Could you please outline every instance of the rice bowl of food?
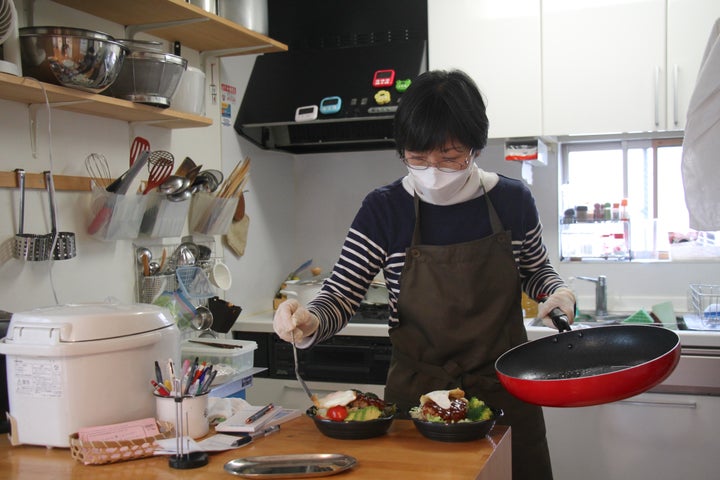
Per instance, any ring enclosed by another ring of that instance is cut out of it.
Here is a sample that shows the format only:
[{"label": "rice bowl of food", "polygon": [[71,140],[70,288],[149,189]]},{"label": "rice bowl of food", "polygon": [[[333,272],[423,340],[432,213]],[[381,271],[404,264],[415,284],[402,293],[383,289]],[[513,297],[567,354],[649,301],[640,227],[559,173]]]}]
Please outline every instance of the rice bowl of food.
[{"label": "rice bowl of food", "polygon": [[419,405],[410,409],[410,415],[418,431],[427,438],[438,441],[451,442],[459,442],[470,441],[485,437],[495,425],[497,419],[503,416],[503,411],[487,405],[476,397],[466,398],[463,390],[458,388],[451,390],[441,390],[430,392],[421,396]]},{"label": "rice bowl of food", "polygon": [[392,423],[396,412],[396,405],[385,402],[373,393],[356,390],[337,391],[323,397],[314,400],[314,405],[308,409],[306,413],[314,422],[319,431],[329,437],[337,439],[364,439],[376,437],[386,434]]}]

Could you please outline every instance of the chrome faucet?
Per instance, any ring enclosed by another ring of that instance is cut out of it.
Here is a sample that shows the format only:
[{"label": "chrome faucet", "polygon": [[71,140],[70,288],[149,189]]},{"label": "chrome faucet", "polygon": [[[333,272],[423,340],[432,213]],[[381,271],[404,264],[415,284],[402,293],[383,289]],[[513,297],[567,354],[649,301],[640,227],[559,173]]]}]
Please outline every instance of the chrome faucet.
[{"label": "chrome faucet", "polygon": [[596,318],[608,315],[607,306],[607,285],[606,276],[602,275],[597,277],[577,276],[575,278],[596,283],[595,302],[596,304],[595,311]]}]

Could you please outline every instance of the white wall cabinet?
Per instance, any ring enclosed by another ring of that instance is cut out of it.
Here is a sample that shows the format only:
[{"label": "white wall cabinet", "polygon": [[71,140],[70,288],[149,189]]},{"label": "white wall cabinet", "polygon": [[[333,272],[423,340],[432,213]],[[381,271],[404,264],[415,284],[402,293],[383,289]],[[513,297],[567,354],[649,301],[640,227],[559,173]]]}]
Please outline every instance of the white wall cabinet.
[{"label": "white wall cabinet", "polygon": [[720,415],[720,397],[712,396],[646,393],[624,401],[598,406],[575,408],[544,408],[555,480],[664,480],[717,478],[718,467],[716,438],[717,420]]},{"label": "white wall cabinet", "polygon": [[544,0],[542,4],[543,82],[543,131],[549,135],[580,134],[594,134],[659,130],[663,114],[660,103],[666,96],[662,82],[665,59],[665,0],[650,0],[609,2],[605,0],[589,0],[581,2],[570,0]]},{"label": "white wall cabinet", "polygon": [[429,65],[431,69],[443,69],[458,68],[469,74],[475,81],[485,97],[490,121],[490,138],[529,136],[541,135],[540,0],[509,0],[501,2],[490,0],[428,0],[429,36]]},{"label": "white wall cabinet", "polygon": [[544,0],[542,4],[543,80],[543,132],[548,135],[625,133],[630,132],[680,130],[684,129],[688,103],[694,87],[703,52],[713,24],[720,15],[720,2],[713,0],[649,0],[610,2],[603,0],[574,1],[570,0]]},{"label": "white wall cabinet", "polygon": [[472,76],[486,97],[490,122],[490,138],[497,138],[545,135],[596,134],[682,130],[702,57],[713,24],[720,15],[720,2],[713,0],[645,0],[609,2],[605,0],[513,0],[502,2],[487,0],[428,0],[429,34],[429,65],[431,69],[460,68]]}]

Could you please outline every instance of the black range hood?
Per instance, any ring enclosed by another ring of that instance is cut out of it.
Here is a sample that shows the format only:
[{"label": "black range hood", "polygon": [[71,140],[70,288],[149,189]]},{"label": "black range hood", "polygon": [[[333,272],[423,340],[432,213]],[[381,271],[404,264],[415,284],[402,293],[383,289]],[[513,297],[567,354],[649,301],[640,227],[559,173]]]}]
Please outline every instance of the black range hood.
[{"label": "black range hood", "polygon": [[[289,45],[289,52],[266,54],[257,57],[234,125],[238,133],[263,149],[280,150],[296,154],[387,149],[394,149],[393,130],[394,113],[402,96],[402,85],[427,70],[427,11],[425,2],[414,0],[308,0],[301,2],[285,0],[271,0],[269,4],[270,36]],[[385,85],[374,83],[377,77],[388,80]],[[311,115],[301,115],[306,109]]]}]

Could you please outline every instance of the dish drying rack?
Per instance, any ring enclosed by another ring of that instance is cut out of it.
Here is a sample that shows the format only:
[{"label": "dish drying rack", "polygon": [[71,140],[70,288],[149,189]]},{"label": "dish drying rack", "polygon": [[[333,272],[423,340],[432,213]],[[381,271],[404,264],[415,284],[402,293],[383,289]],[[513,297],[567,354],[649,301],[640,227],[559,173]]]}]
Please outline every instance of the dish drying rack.
[{"label": "dish drying rack", "polygon": [[690,310],[698,316],[705,326],[716,326],[720,325],[720,285],[706,284],[690,284],[688,292],[688,303]]}]

